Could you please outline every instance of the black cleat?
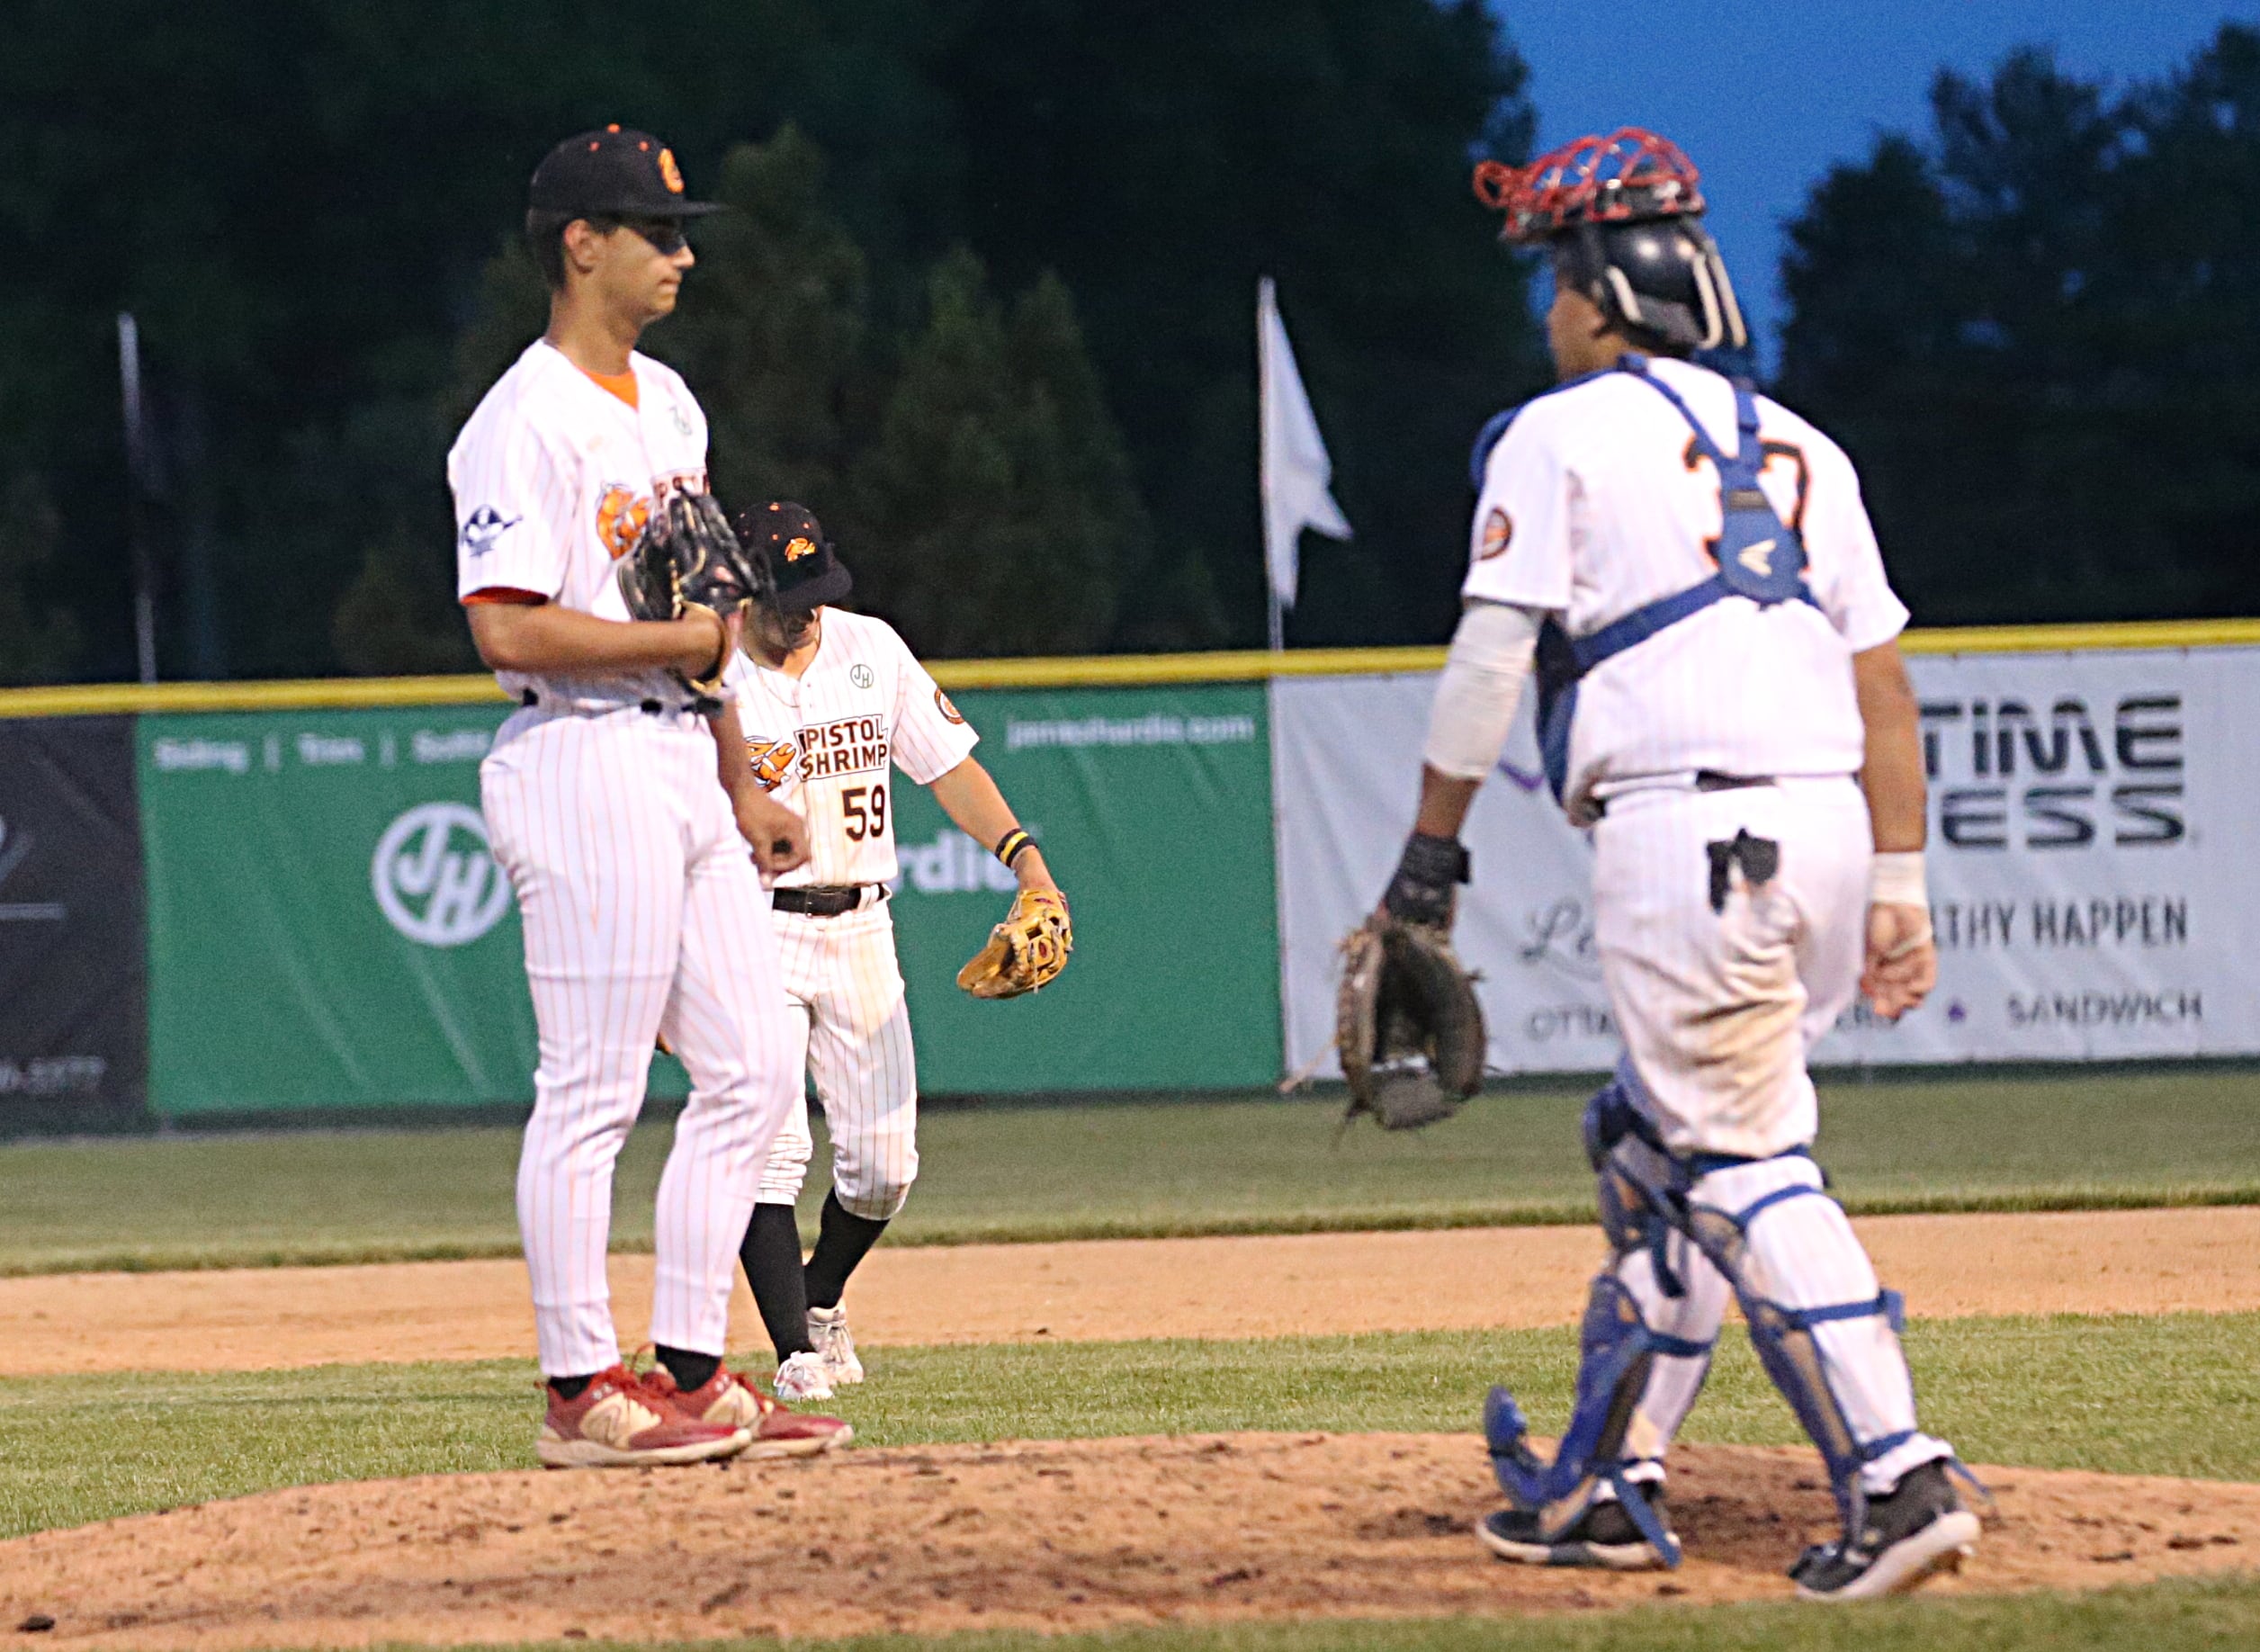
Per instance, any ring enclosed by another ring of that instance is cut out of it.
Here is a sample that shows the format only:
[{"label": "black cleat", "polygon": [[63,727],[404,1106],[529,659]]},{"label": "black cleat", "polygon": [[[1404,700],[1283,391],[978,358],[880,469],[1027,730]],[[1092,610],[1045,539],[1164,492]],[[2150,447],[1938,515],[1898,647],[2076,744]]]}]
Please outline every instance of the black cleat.
[{"label": "black cleat", "polygon": [[[1484,1545],[1502,1559],[1524,1565],[1595,1567],[1622,1571],[1667,1569],[1670,1561],[1642,1534],[1620,1504],[1612,1500],[1594,1504],[1563,1535],[1549,1543],[1539,1535],[1539,1514],[1512,1507],[1495,1512],[1478,1523],[1475,1532]],[[1662,1486],[1642,1488],[1659,1522],[1669,1531]]]},{"label": "black cleat", "polygon": [[1855,1535],[1808,1549],[1789,1570],[1800,1599],[1830,1601],[1866,1599],[1911,1590],[1937,1573],[1955,1571],[1974,1551],[1980,1529],[1978,1517],[1966,1508],[1950,1480],[1946,1462],[1934,1460],[1909,1471],[1888,1495],[1869,1498],[1863,1528]]}]

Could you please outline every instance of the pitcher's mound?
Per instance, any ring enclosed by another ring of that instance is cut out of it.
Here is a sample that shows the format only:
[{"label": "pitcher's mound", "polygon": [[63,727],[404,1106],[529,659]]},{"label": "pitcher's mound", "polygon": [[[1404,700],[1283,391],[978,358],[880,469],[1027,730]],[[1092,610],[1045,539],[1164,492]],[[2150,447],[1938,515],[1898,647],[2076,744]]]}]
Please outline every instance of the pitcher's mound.
[{"label": "pitcher's mound", "polygon": [[[1831,1506],[1808,1451],[1687,1446],[1675,1458],[1673,1511],[1690,1558],[1678,1573],[1626,1576],[1521,1568],[1489,1558],[1469,1528],[1496,1500],[1481,1444],[1469,1435],[1239,1435],[848,1451],[817,1462],[634,1473],[507,1474],[320,1486],[0,1543],[0,1628],[50,1614],[56,1639],[128,1647],[249,1648],[509,1641],[576,1636],[631,1642],[756,1634],[822,1636],[1013,1627],[1055,1630],[1170,1621],[1529,1613],[1670,1600],[1691,1603],[1789,1594],[1781,1570],[1806,1540],[1828,1534]],[[2260,1486],[1992,1468],[1999,1509],[1969,1571],[1936,1586],[1962,1592],[2094,1586],[2251,1565],[2260,1558]]]}]

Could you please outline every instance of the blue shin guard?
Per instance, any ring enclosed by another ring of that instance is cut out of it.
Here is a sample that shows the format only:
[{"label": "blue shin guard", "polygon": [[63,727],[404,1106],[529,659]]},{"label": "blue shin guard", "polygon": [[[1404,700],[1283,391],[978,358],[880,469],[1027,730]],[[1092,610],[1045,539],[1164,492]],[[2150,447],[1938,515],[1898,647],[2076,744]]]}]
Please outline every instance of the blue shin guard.
[{"label": "blue shin guard", "polygon": [[1492,1387],[1484,1406],[1484,1433],[1499,1484],[1516,1506],[1539,1514],[1541,1534],[1549,1541],[1565,1532],[1585,1513],[1604,1486],[1613,1492],[1636,1526],[1671,1568],[1681,1561],[1679,1546],[1648,1502],[1641,1486],[1628,1479],[1622,1449],[1628,1427],[1646,1384],[1656,1346],[1630,1293],[1610,1274],[1595,1279],[1581,1330],[1581,1360],[1574,1413],[1551,1463],[1540,1462],[1528,1443],[1528,1424],[1511,1393],[1502,1387]]}]

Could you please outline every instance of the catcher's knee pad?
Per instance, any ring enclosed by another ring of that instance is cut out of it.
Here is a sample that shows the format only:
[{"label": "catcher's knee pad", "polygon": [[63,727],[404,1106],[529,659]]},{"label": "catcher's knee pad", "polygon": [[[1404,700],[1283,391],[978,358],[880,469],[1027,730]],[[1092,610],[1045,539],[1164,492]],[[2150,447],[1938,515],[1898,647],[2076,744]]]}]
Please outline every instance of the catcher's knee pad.
[{"label": "catcher's knee pad", "polygon": [[1679,1547],[1628,1471],[1633,1467],[1625,1453],[1625,1441],[1656,1355],[1657,1339],[1644,1322],[1637,1299],[1609,1270],[1593,1280],[1581,1329],[1581,1360],[1573,1413],[1552,1462],[1540,1462],[1527,1442],[1527,1424],[1509,1389],[1494,1385],[1487,1397],[1484,1417],[1486,1441],[1501,1487],[1518,1506],[1539,1513],[1541,1540],[1550,1541],[1569,1531],[1606,1488],[1613,1492],[1638,1529],[1670,1567],[1679,1563]]},{"label": "catcher's knee pad", "polygon": [[1587,1155],[1596,1172],[1600,1218],[1608,1239],[1619,1259],[1645,1246],[1653,1253],[1655,1280],[1668,1297],[1682,1294],[1679,1273],[1669,1254],[1668,1240],[1674,1230],[1683,1226],[1683,1176],[1663,1148],[1661,1138],[1640,1109],[1638,1083],[1626,1061],[1611,1082],[1589,1100],[1583,1120]]},{"label": "catcher's knee pad", "polygon": [[[1800,1152],[1766,1160],[1699,1166],[1687,1207],[1690,1235],[1734,1288],[1762,1364],[1821,1452],[1847,1525],[1856,1523],[1860,1469],[1916,1439],[1909,1396],[1906,1427],[1876,1428],[1870,1405],[1870,1427],[1861,1428],[1845,1402],[1861,1379],[1820,1333],[1826,1326],[1857,1321],[1875,1321],[1883,1356],[1901,1374],[1905,1364],[1896,1346],[1904,1315],[1898,1293],[1874,1288],[1873,1271],[1809,1157]],[[1841,1280],[1857,1279],[1859,1294],[1844,1297]]]}]

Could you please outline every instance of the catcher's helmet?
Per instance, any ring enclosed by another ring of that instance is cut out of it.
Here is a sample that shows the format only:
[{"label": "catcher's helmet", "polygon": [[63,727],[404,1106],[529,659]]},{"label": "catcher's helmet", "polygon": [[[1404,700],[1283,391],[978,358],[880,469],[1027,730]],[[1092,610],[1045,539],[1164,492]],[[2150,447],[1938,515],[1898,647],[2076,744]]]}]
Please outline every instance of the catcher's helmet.
[{"label": "catcher's helmet", "polygon": [[1502,238],[1521,245],[1549,244],[1556,281],[1592,299],[1617,328],[1649,349],[1680,355],[1697,349],[1744,346],[1748,336],[1718,248],[1698,222],[1704,207],[1698,170],[1676,145],[1629,126],[1608,136],[1582,138],[1517,169],[1492,160],[1478,164],[1473,182],[1478,200],[1507,215]]}]

